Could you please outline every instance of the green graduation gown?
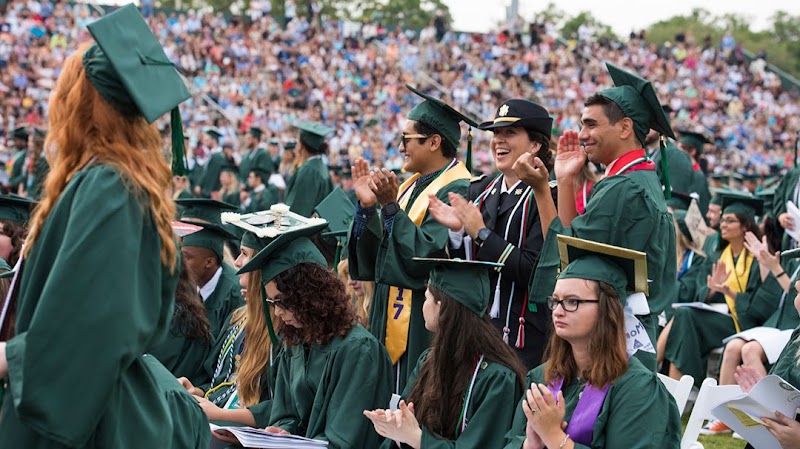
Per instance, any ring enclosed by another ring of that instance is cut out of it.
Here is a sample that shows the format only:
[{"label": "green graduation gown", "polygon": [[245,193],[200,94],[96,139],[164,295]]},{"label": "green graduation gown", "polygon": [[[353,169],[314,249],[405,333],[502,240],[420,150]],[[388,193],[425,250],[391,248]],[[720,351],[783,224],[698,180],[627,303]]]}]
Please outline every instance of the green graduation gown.
[{"label": "green graduation gown", "polygon": [[265,185],[265,189],[259,192],[250,191],[250,196],[251,200],[248,206],[244,209],[243,213],[252,213],[260,211],[269,210],[271,206],[279,202],[280,192],[278,188],[271,184]]},{"label": "green graduation gown", "polygon": [[240,192],[237,190],[230,193],[222,195],[222,201],[228,204],[230,204],[238,207],[239,206],[241,201]]},{"label": "green graduation gown", "polygon": [[[681,429],[680,413],[673,398],[655,374],[647,368],[637,358],[631,358],[626,372],[610,386],[594,426],[591,446],[575,443],[575,448],[610,449],[622,448],[629,449],[676,449],[680,447]],[[506,437],[507,444],[504,449],[521,449],[525,440],[527,420],[519,400],[516,410],[512,427]],[[573,379],[568,385],[564,385],[562,391],[566,404],[566,413],[563,421],[569,422],[586,383]],[[526,385],[533,383],[544,383],[544,364],[527,373]]]},{"label": "green graduation gown", "polygon": [[[681,307],[674,311],[672,327],[665,347],[665,358],[674,364],[682,373],[693,376],[696,386],[700,385],[706,376],[708,355],[713,349],[723,346],[722,340],[737,333],[732,317],[728,315],[686,307]],[[734,304],[742,331],[762,324],[776,308],[777,302],[767,290],[759,288],[762,286],[758,262],[754,259],[752,263],[746,288],[744,292],[738,294]],[[706,301],[708,289],[704,282],[698,282],[696,301]],[[705,279],[711,272],[713,264],[716,260],[712,258],[705,261],[703,270],[698,279]],[[708,302],[725,303],[724,296],[718,292]]]},{"label": "green graduation gown", "polygon": [[278,356],[275,395],[272,404],[270,425],[281,428],[293,434],[329,442],[328,449],[372,449],[378,446],[379,438],[370,421],[363,415],[363,411],[388,407],[391,395],[391,363],[383,346],[361,325],[357,325],[343,337],[336,337],[328,344],[308,347],[298,346],[284,348]]},{"label": "green graduation gown", "polygon": [[327,167],[320,157],[312,157],[305,161],[301,166],[297,168],[293,175],[288,179],[285,194],[285,203],[289,206],[291,211],[305,217],[309,217],[313,214],[316,207],[322,200],[330,194],[333,189],[332,182]]},{"label": "green graduation gown", "polygon": [[[242,156],[239,166],[239,175],[241,182],[245,183],[250,172],[254,167],[258,167],[262,169],[269,168],[269,173],[275,173],[277,165],[275,165],[268,151],[262,147],[259,147],[254,150],[251,150]],[[263,182],[267,182],[266,178]]]},{"label": "green graduation gown", "polygon": [[225,325],[224,318],[229,316],[233,311],[245,303],[241,295],[241,288],[239,284],[235,269],[223,261],[222,268],[222,273],[216,287],[213,292],[204,302],[209,320],[211,333],[213,335],[220,335],[220,331]]},{"label": "green graduation gown", "polygon": [[[412,257],[447,258],[446,248],[449,241],[448,229],[428,214],[418,227],[402,209],[394,216],[391,235],[385,235],[382,217],[378,213],[370,219],[360,238],[348,238],[349,267],[352,279],[376,282],[369,318],[369,330],[381,343],[385,344],[390,285],[412,289],[411,310],[406,353],[398,360],[396,393],[402,392],[408,377],[420,356],[429,346],[429,334],[425,327],[422,311],[429,269],[412,261]],[[438,199],[449,205],[448,193],[453,192],[466,197],[469,187],[469,179],[460,179],[447,184],[436,193]],[[408,203],[408,208],[432,180],[415,187]]]},{"label": "green graduation gown", "polygon": [[24,167],[28,151],[28,149],[26,148],[15,153],[12,157],[11,164],[12,162],[12,170],[9,179],[9,185],[11,186],[12,192],[16,194],[20,185],[25,183]]},{"label": "green graduation gown", "polygon": [[211,192],[219,190],[221,186],[220,179],[220,174],[222,170],[222,167],[228,163],[225,154],[221,151],[220,151],[211,155],[203,169],[202,175],[199,181],[203,197],[210,197]]},{"label": "green graduation gown", "polygon": [[774,374],[779,376],[796,388],[800,389],[800,369],[798,369],[796,362],[798,347],[798,338],[800,338],[800,328],[796,328],[790,338],[789,342],[780,355],[778,360],[770,370],[769,374]]},{"label": "green graduation gown", "polygon": [[177,279],[177,267],[172,274],[160,261],[161,241],[153,220],[134,192],[126,186],[118,172],[109,166],[95,165],[81,170],[69,181],[43,226],[23,267],[17,301],[16,334],[7,344],[8,386],[0,414],[0,448],[142,448],[165,447],[165,436],[174,433],[168,404],[141,357],[145,350],[164,337],[169,328]]},{"label": "green graduation gown", "polygon": [[[660,183],[655,171],[638,170],[605,178],[598,182],[592,189],[585,213],[574,218],[570,227],[564,227],[558,217],[553,220],[546,238],[538,264],[529,286],[530,298],[544,307],[546,297],[553,292],[560,262],[557,246],[557,235],[562,234],[622,247],[646,253],[649,285],[648,301],[650,314],[646,316],[637,316],[645,327],[653,346],[656,340],[657,316],[669,306],[676,296],[677,288],[675,230],[672,216],[667,210]],[[638,351],[634,354],[649,367],[656,370],[656,359],[653,353]]]},{"label": "green graduation gown", "polygon": [[[772,200],[772,215],[776,220],[780,217],[782,213],[786,212],[786,201],[794,202],[795,206],[800,207],[800,188],[797,187],[800,182],[800,168],[794,167],[783,176],[775,190],[775,196]],[[778,223],[778,227],[783,233],[783,237],[782,250],[792,249],[792,239]]]},{"label": "green graduation gown", "polygon": [[[689,267],[679,269],[677,283],[678,287],[675,299],[672,303],[686,303],[696,301],[696,295],[700,280],[705,284],[706,274],[704,266],[705,258],[698,253],[692,252],[690,261],[683,261]],[[670,305],[665,308],[665,312],[667,320],[672,318],[675,310]]]},{"label": "green graduation gown", "polygon": [[211,441],[207,416],[197,402],[165,367],[152,355],[144,355],[143,359],[149,372],[155,380],[166,401],[173,424],[173,429],[170,448],[177,449],[207,449]]},{"label": "green graduation gown", "polygon": [[[800,325],[800,317],[793,303],[798,292],[794,288],[794,282],[790,282],[790,287],[782,303],[780,298],[783,296],[784,292],[778,281],[775,277],[770,275],[765,281],[762,286],[766,293],[766,298],[772,298],[778,305],[773,314],[769,316],[762,326],[767,327],[772,327],[783,330],[793,329]],[[788,276],[792,276],[800,265],[800,260],[796,259],[792,259],[782,265]]]},{"label": "green graduation gown", "polygon": [[[471,398],[466,410],[467,427],[462,432],[460,424],[453,423],[453,430],[458,424],[459,434],[455,439],[443,439],[422,425],[421,449],[442,449],[497,448],[502,447],[506,433],[512,422],[516,405],[523,392],[520,382],[515,373],[505,365],[485,360],[478,371],[472,391]],[[402,398],[407,399],[412,390],[429,351],[426,351],[420,358],[406,385]],[[397,447],[393,440],[385,440],[381,449],[393,449]],[[406,444],[401,448],[410,448]]]}]

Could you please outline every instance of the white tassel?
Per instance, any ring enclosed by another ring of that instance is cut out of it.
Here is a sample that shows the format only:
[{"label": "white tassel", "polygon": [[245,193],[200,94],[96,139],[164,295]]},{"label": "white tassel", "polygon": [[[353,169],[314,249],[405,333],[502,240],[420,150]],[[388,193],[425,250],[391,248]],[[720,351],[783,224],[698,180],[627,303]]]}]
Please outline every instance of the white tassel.
[{"label": "white tassel", "polygon": [[490,316],[493,320],[499,317],[500,297],[500,279],[498,279],[497,285],[495,291],[494,298],[490,312]]}]

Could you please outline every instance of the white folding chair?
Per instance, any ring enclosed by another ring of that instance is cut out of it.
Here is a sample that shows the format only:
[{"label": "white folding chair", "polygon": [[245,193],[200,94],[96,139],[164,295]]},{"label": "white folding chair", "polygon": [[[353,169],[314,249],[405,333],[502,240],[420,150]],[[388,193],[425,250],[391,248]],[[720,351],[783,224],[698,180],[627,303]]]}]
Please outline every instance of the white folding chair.
[{"label": "white folding chair", "polygon": [[680,380],[675,380],[658,372],[659,379],[673,397],[681,414],[683,414],[692,388],[694,383],[693,377],[688,375],[683,375]]},{"label": "white folding chair", "polygon": [[716,380],[712,378],[706,378],[702,384],[683,435],[681,442],[681,449],[703,449],[703,445],[697,441],[702,427],[705,421],[713,418],[711,411],[713,408],[723,402],[741,394],[741,388],[737,385],[728,385],[718,386]]}]

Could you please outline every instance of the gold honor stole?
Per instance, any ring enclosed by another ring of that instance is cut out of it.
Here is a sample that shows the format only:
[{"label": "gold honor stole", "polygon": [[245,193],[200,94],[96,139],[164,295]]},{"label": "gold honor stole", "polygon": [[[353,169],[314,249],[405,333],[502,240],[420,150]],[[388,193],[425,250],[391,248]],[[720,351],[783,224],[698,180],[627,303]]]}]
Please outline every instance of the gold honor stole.
[{"label": "gold honor stole", "polygon": [[[729,244],[723,251],[720,257],[720,261],[724,262],[727,269],[731,270],[725,284],[731,288],[735,293],[741,293],[745,291],[749,278],[750,271],[754,257],[750,252],[745,250],[743,255],[742,253],[735,264],[734,262],[731,248]],[[736,298],[725,295],[725,299],[732,317],[737,334],[741,331],[735,306]]]},{"label": "gold honor stole", "polygon": [[[396,364],[400,357],[406,352],[411,312],[412,290],[398,287],[390,286],[388,301],[385,346],[393,364]],[[416,173],[399,187],[398,203],[401,209],[407,212],[408,216],[417,226],[421,225],[426,215],[429,204],[429,194],[435,194],[445,186],[454,181],[461,179],[471,179],[471,175],[461,162],[457,162],[440,174],[419,194],[414,202],[408,207],[409,200],[415,184],[420,175]]]}]

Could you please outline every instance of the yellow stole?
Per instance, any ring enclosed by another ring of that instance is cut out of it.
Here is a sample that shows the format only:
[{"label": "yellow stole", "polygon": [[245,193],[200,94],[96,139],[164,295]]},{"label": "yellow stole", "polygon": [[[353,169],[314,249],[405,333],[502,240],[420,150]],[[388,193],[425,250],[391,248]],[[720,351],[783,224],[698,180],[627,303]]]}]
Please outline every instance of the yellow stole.
[{"label": "yellow stole", "polygon": [[[724,262],[726,267],[731,272],[724,284],[731,288],[735,293],[741,293],[745,291],[749,280],[749,276],[754,257],[751,253],[745,249],[740,255],[736,263],[734,263],[730,244],[723,251],[720,257],[720,261]],[[737,333],[741,331],[735,306],[735,302],[736,298],[725,295],[725,299],[731,314],[735,327]]]},{"label": "yellow stole", "polygon": [[[411,310],[412,290],[398,287],[390,286],[388,301],[385,346],[393,364],[393,366],[406,351],[407,347]],[[417,226],[421,225],[426,215],[429,204],[429,195],[435,194],[446,185],[460,179],[470,179],[471,175],[461,162],[457,163],[437,176],[416,198],[409,208],[409,202],[414,186],[420,175],[415,174],[401,185],[398,192],[398,205]]]}]

